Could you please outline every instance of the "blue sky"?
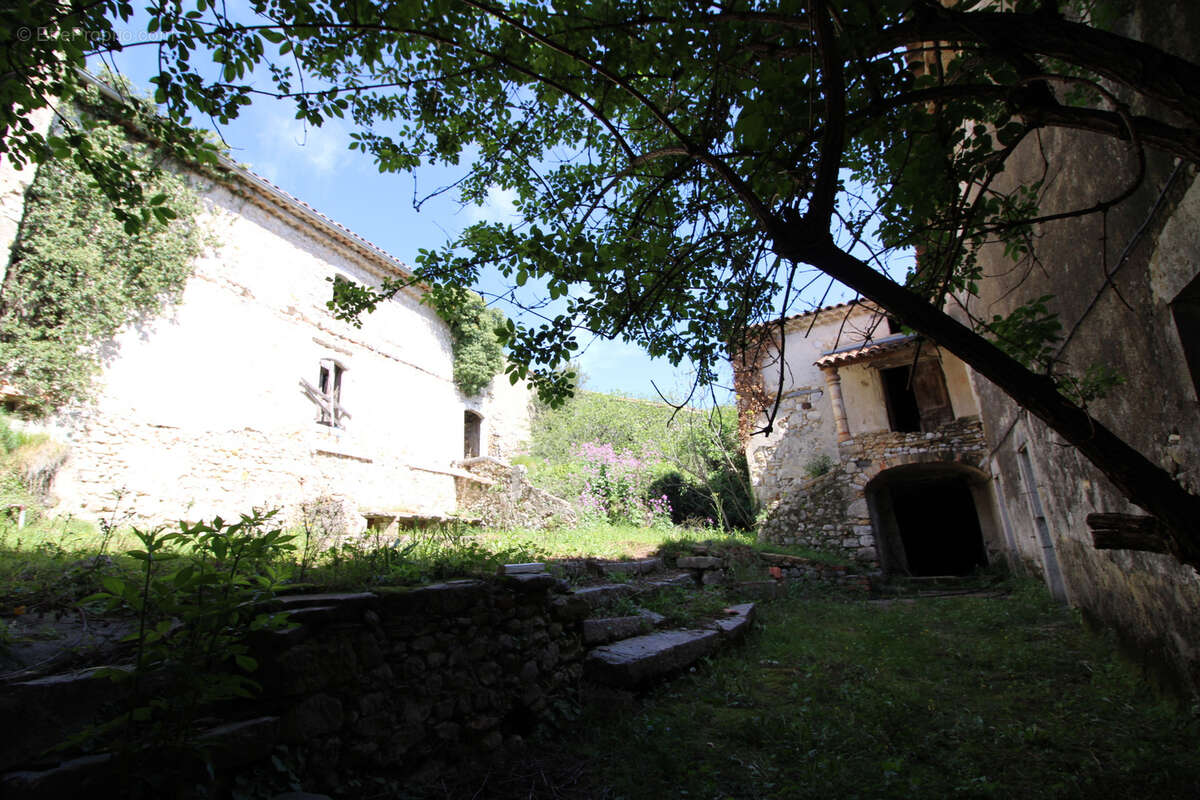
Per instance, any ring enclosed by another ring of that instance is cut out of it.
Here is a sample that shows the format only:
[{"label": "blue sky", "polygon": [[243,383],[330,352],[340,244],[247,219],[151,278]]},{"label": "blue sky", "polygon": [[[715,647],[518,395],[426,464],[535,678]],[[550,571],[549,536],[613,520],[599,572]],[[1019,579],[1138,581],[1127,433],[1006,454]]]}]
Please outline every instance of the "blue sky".
[{"label": "blue sky", "polygon": [[[261,97],[237,119],[218,130],[230,148],[230,157],[411,265],[420,249],[438,247],[467,225],[482,220],[506,221],[515,215],[512,197],[498,187],[490,193],[486,205],[462,207],[454,190],[423,200],[418,211],[414,203],[453,183],[465,172],[445,167],[421,168],[413,175],[379,173],[369,157],[347,148],[352,125],[336,120],[316,128],[295,119],[294,105]],[[588,389],[656,399],[656,387],[669,397],[683,399],[692,383],[687,368],[674,368],[663,359],[651,359],[634,345],[597,338],[589,343],[584,341],[580,357]],[[130,47],[113,58],[118,69],[136,85],[146,89],[157,65],[154,46]],[[504,280],[495,273],[484,275],[477,289],[501,292]],[[825,299],[829,304],[853,297],[839,284]],[[498,306],[507,314],[519,318],[520,311],[502,303]],[[728,390],[718,390],[718,402],[728,402]],[[139,34],[131,31],[127,41],[139,41]],[[214,127],[199,117],[194,121],[201,126]],[[819,281],[818,288],[823,291],[828,281]]]}]

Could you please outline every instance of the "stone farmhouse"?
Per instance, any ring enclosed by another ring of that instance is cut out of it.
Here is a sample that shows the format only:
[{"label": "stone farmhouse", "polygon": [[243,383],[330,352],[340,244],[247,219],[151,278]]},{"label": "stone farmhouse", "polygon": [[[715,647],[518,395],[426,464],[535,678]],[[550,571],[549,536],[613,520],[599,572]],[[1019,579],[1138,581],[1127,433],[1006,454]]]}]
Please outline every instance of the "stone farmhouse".
[{"label": "stone farmhouse", "polygon": [[[966,368],[957,358],[914,336],[891,331],[899,328],[870,303],[852,302],[788,318],[781,342],[778,336],[736,369],[743,408],[778,405],[771,433],[746,439],[746,454],[757,499],[770,510],[761,534],[767,540],[812,546],[845,554],[873,572],[918,575],[966,574],[1004,550],[1003,535],[998,526],[977,399]],[[766,423],[766,413],[745,422],[759,430]],[[935,517],[927,512],[932,506],[941,509]]]},{"label": "stone farmhouse", "polygon": [[[779,337],[762,352],[735,357],[741,402],[760,404],[782,394],[773,433],[748,438],[747,451],[758,495],[773,508],[764,531],[768,538],[840,548],[881,572],[917,575],[960,573],[985,560],[1004,559],[1017,570],[1041,576],[1056,597],[1117,632],[1122,642],[1162,680],[1188,693],[1200,690],[1200,575],[1148,541],[1139,549],[1099,549],[1086,518],[1093,513],[1141,515],[1094,467],[993,385],[935,346],[892,334],[886,318],[865,302],[828,308],[787,320],[781,358]],[[1046,294],[1064,329],[1057,356],[1076,375],[1097,364],[1112,368],[1125,382],[1088,404],[1092,414],[1194,493],[1200,493],[1200,190],[1196,165],[1147,149],[1145,170],[1132,196],[1105,214],[1081,215],[1039,225],[1036,262],[1015,263],[995,247],[979,254],[984,276],[977,297],[961,298],[976,318],[990,319]],[[1042,214],[1065,213],[1120,193],[1140,176],[1128,143],[1079,131],[1050,127],[1008,159],[1007,175],[1032,179],[1048,176],[1039,207]],[[1123,22],[1123,32],[1194,61],[1200,60],[1200,5],[1182,2],[1137,2]],[[745,420],[748,433],[766,420]]]},{"label": "stone farmhouse", "polygon": [[[249,171],[226,162],[223,179],[191,174],[203,200],[202,224],[217,243],[197,260],[180,302],[161,317],[125,329],[113,340],[92,406],[63,411],[48,427],[71,451],[54,480],[55,512],[96,519],[132,511],[136,519],[156,521],[236,516],[255,507],[295,508],[301,503],[331,496],[350,512],[352,527],[384,526],[407,517],[436,518],[456,513],[458,488],[488,480],[463,469],[464,458],[504,458],[524,447],[529,432],[530,396],[525,384],[496,379],[477,397],[466,397],[455,387],[449,328],[412,287],[365,317],[361,329],[335,319],[327,309],[331,279],[340,277],[368,284],[410,274],[396,258]],[[5,264],[17,231],[23,194],[33,176],[0,163]]]}]

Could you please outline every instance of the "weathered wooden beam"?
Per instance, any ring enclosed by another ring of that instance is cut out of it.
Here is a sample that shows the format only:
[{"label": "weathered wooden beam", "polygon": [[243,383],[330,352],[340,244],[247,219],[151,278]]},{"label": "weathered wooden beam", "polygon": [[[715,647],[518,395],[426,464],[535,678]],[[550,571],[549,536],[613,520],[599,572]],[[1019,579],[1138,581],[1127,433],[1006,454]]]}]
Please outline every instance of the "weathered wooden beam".
[{"label": "weathered wooden beam", "polygon": [[1092,532],[1093,545],[1097,549],[1129,550],[1169,554],[1173,554],[1169,535],[1165,527],[1155,518],[1150,516],[1115,513],[1094,513],[1087,516],[1086,521]]}]

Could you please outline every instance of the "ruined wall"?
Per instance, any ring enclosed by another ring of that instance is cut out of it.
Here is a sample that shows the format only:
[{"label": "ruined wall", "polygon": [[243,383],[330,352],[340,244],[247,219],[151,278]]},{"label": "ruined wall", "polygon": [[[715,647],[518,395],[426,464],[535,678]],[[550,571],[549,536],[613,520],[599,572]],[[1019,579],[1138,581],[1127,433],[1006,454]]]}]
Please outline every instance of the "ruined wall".
[{"label": "ruined wall", "polygon": [[477,412],[482,418],[480,442],[482,455],[504,460],[526,453],[531,436],[532,410],[532,393],[527,382],[523,379],[514,384],[510,383],[508,376],[502,372],[494,378],[477,397],[465,398],[464,408]]},{"label": "ruined wall", "polygon": [[[782,362],[775,351],[763,353],[759,367],[761,385],[767,397],[773,400],[778,389],[781,369],[783,373],[782,397],[771,435],[752,435],[745,443],[751,481],[758,500],[765,505],[776,502],[792,483],[804,480],[824,457],[835,461],[838,451],[831,404],[824,375],[814,364],[822,353],[839,346],[858,341],[881,324],[874,311],[863,305],[837,307],[818,313],[816,321],[807,315],[788,322]],[[755,420],[754,429],[760,428],[767,419],[761,412]],[[875,335],[887,335],[885,326]]]},{"label": "ruined wall", "polygon": [[529,480],[526,468],[522,465],[512,466],[489,457],[466,459],[463,467],[478,479],[458,477],[456,483],[459,511],[463,516],[480,519],[483,524],[494,527],[520,527],[537,529],[573,525],[577,522],[577,514],[570,503],[534,486]]},{"label": "ruined wall", "polygon": [[[347,595],[292,596],[278,600],[300,626],[292,631],[261,634],[253,650],[260,665],[253,677],[264,687],[260,696],[239,702],[212,721],[213,729],[204,737],[222,774],[270,759],[277,744],[289,746],[307,790],[344,792],[366,773],[400,778],[431,762],[450,763],[522,747],[522,737],[550,715],[552,701],[572,699],[583,669],[579,622],[588,606],[561,594],[565,587],[547,574],[491,581],[466,580],[416,588]],[[56,766],[53,759],[29,762],[86,723],[103,721],[114,694],[111,682],[81,673],[7,685],[1,696],[6,717],[29,719],[22,736],[7,739],[0,751],[0,794],[6,797],[76,796],[83,787],[98,796],[118,796],[113,767],[106,754],[90,755]]]},{"label": "ruined wall", "polygon": [[[1193,165],[1177,167],[1172,160],[1150,152],[1145,181],[1133,197],[1102,218],[1097,215],[1045,225],[1037,232],[1041,269],[1018,269],[994,251],[982,260],[987,276],[971,309],[985,319],[1045,293],[1055,295],[1051,305],[1071,334],[1062,355],[1076,373],[1093,364],[1109,365],[1125,377],[1126,383],[1090,405],[1092,413],[1137,449],[1175,475],[1193,492],[1200,491],[1200,406],[1168,304],[1200,269],[1200,190]],[[1084,518],[1094,511],[1137,513],[1094,468],[982,378],[974,377],[989,443],[1017,563],[1045,574],[1047,557],[1060,563],[1067,599],[1091,617],[1117,629],[1134,651],[1163,667],[1162,674],[1195,692],[1200,686],[1200,581],[1195,571],[1159,554],[1094,551]],[[1118,194],[1130,181],[1133,161],[1124,143],[1090,135],[1049,129],[1040,137],[1053,169],[1042,214],[1075,208]],[[1200,61],[1200,7],[1188,2],[1143,3],[1122,23],[1123,31],[1191,59]],[[1017,174],[1041,175],[1042,155],[1027,147],[1010,166]],[[1053,546],[1046,554],[1039,540],[1031,493],[1036,488]],[[1022,472],[1022,449],[1033,469]]]}]

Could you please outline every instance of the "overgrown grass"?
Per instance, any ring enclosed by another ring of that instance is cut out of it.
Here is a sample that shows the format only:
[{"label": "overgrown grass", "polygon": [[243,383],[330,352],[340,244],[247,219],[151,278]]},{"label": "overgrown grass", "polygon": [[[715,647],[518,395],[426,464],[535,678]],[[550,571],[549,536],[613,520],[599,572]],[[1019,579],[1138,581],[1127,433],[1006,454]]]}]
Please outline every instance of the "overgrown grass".
[{"label": "overgrown grass", "polygon": [[[705,543],[710,549],[735,548],[785,552],[832,563],[847,563],[844,559],[807,549],[757,543],[752,534],[673,526],[645,527],[598,523],[548,531],[524,530],[479,530],[456,525],[402,533],[398,538],[370,534],[322,548],[309,560],[302,558],[302,538],[297,536],[295,557],[274,565],[286,583],[333,589],[387,585],[408,585],[450,578],[492,574],[500,564],[571,558],[633,559],[659,554],[671,557],[692,552],[695,544]],[[43,518],[19,530],[11,520],[0,520],[0,615],[23,606],[62,607],[96,590],[99,570],[92,567],[98,555],[103,555],[104,570],[136,570],[137,564],[122,554],[138,544],[128,527],[97,526],[80,520]]]},{"label": "overgrown grass", "polygon": [[657,553],[664,547],[669,548],[689,543],[706,541],[714,539],[745,543],[752,542],[752,534],[736,532],[724,533],[706,528],[690,528],[674,526],[644,527],[603,523],[545,531],[514,530],[481,532],[480,541],[503,545],[523,541],[534,542],[546,558],[564,558],[593,557],[611,559],[629,559],[646,557]]},{"label": "overgrown grass", "polygon": [[[532,748],[530,758],[486,777],[489,797],[636,798],[1192,798],[1200,795],[1200,720],[1195,709],[1184,709],[1156,698],[1135,670],[1116,660],[1113,643],[1088,632],[1074,614],[1053,604],[1039,585],[1020,584],[1012,596],[945,598],[886,604],[796,596],[760,607],[759,624],[744,647],[716,658],[622,711],[607,704]],[[470,796],[479,786],[464,780],[460,796]]]}]

